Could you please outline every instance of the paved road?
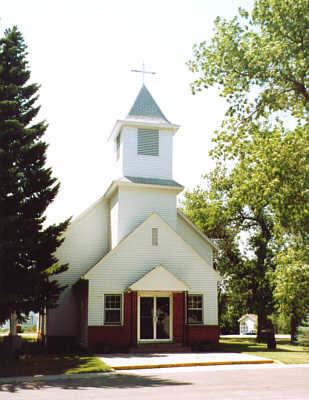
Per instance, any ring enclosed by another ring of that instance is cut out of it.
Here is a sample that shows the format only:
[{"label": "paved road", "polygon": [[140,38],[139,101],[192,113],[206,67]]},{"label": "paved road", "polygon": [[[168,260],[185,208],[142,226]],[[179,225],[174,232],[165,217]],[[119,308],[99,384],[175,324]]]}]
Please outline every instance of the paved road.
[{"label": "paved road", "polygon": [[71,380],[46,381],[9,384],[0,385],[0,399],[9,400],[13,399],[32,400],[78,400],[85,399],[90,400],[94,399],[115,400],[152,400],[156,399],[165,400],[185,399],[192,400],[223,400],[243,400],[309,400],[309,366],[297,367],[277,366],[267,365],[269,366],[225,367],[203,367],[145,370],[108,374],[96,378]]}]

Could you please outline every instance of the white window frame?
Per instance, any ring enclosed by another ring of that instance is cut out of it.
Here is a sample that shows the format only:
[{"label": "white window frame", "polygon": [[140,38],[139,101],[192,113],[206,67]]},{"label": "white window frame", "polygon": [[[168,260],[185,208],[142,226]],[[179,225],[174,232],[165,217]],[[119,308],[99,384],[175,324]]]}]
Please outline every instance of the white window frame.
[{"label": "white window frame", "polygon": [[[204,301],[203,294],[199,293],[189,293],[187,296],[187,323],[190,325],[203,325],[204,323]],[[201,310],[202,320],[195,323],[189,321],[189,310]],[[190,297],[194,297],[192,296],[200,296],[201,298],[201,307],[194,307],[189,308],[190,298]]]},{"label": "white window frame", "polygon": [[[122,326],[123,324],[123,294],[121,293],[104,293],[103,298],[103,325],[105,326],[109,326],[113,327],[118,326]],[[116,323],[112,323],[106,322],[105,318],[106,316],[106,310],[120,310],[120,321]],[[120,298],[120,309],[116,308],[112,308],[106,309],[106,297],[108,296],[119,296]]]}]

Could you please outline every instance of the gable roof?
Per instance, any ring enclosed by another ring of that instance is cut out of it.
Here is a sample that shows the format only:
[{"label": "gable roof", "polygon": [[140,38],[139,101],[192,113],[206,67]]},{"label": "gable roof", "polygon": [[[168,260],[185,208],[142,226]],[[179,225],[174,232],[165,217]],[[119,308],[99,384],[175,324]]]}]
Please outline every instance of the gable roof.
[{"label": "gable roof", "polygon": [[257,315],[255,314],[247,314],[243,315],[240,319],[239,317],[238,322],[242,322],[244,320],[248,318],[255,322],[257,322]]},{"label": "gable roof", "polygon": [[[121,240],[117,245],[117,246],[112,249],[100,260],[81,276],[81,278],[83,278],[87,279],[87,274],[93,269],[100,263],[104,260],[104,261],[114,254],[122,245],[134,235],[137,230],[141,229],[141,227],[145,224],[149,222],[149,220],[155,216],[159,217],[174,234],[175,234],[198,256],[205,264],[209,265],[203,257],[176,231],[156,212],[154,212],[138,225],[127,235],[123,238]],[[215,273],[219,280],[219,275],[217,271],[216,270],[212,268],[213,273]]]},{"label": "gable roof", "polygon": [[143,85],[131,109],[128,114],[127,119],[143,119],[156,121],[162,123],[166,123],[171,124],[164,115],[150,93],[144,84]]},{"label": "gable roof", "polygon": [[129,285],[129,289],[136,291],[187,291],[191,288],[180,279],[166,269],[161,265],[154,268],[149,272],[130,286]]},{"label": "gable roof", "polygon": [[177,213],[188,225],[204,239],[207,243],[211,245],[211,246],[214,250],[218,250],[218,248],[214,242],[209,238],[192,223],[179,209],[177,209]]},{"label": "gable roof", "polygon": [[73,226],[95,209],[100,203],[106,202],[107,198],[112,194],[117,186],[123,184],[134,184],[136,185],[141,184],[146,185],[150,187],[154,187],[161,186],[169,188],[172,190],[176,190],[181,191],[184,187],[176,181],[167,179],[147,178],[135,177],[129,176],[125,176],[113,181],[106,190],[103,196],[99,198],[82,212],[72,219],[66,232]]},{"label": "gable roof", "polygon": [[160,188],[160,187],[174,191],[178,193],[182,191],[184,187],[175,181],[166,179],[148,178],[136,177],[128,176],[124,176],[112,182],[104,194],[104,198],[110,197],[118,187],[124,186],[139,187],[140,185],[144,185],[144,187],[155,188]]}]

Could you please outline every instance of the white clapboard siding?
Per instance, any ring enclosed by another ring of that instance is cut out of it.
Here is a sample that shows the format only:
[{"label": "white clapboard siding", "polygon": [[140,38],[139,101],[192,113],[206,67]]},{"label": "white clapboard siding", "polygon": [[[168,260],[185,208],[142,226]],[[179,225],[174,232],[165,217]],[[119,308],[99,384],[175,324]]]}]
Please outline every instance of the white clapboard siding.
[{"label": "white clapboard siding", "polygon": [[57,308],[48,310],[47,329],[48,335],[53,336],[75,336],[79,331],[79,311],[77,303],[71,286],[68,286],[60,296]]},{"label": "white clapboard siding", "polygon": [[75,335],[78,321],[77,310],[71,287],[83,274],[100,260],[109,250],[109,237],[108,233],[109,225],[109,214],[106,202],[102,200],[91,208],[80,217],[73,221],[65,234],[65,240],[56,253],[57,257],[62,264],[69,264],[68,270],[57,276],[57,280],[62,284],[69,285],[60,298],[59,305],[56,309],[49,310],[48,317],[48,331],[49,335]]},{"label": "white clapboard siding", "polygon": [[[215,270],[158,215],[154,213],[92,269],[84,277],[89,280],[90,287],[89,294],[88,324],[93,326],[102,324],[102,301],[104,293],[121,293],[156,266],[161,265],[184,282],[190,287],[189,293],[201,293],[204,297],[204,323],[217,325],[217,287],[218,275]],[[158,228],[158,246],[152,246],[152,227]]]},{"label": "white clapboard siding", "polygon": [[148,178],[172,179],[172,158],[173,136],[172,132],[168,130],[159,130],[159,154],[158,156],[138,154],[138,140],[137,142],[138,128],[124,127],[121,136],[121,140],[122,150],[120,154],[119,162],[122,164],[123,176],[132,176]]},{"label": "white clapboard siding", "polygon": [[155,211],[160,215],[175,229],[176,227],[176,196],[175,191],[167,189],[136,187],[123,186],[119,188],[119,219],[118,242],[132,231]]},{"label": "white clapboard siding", "polygon": [[118,244],[119,240],[119,199],[118,190],[117,193],[111,198],[110,203],[110,211],[111,231],[111,248],[113,248]]},{"label": "white clapboard siding", "polygon": [[183,219],[181,215],[177,215],[177,226],[176,230],[184,240],[194,248],[208,263],[212,265],[213,261],[213,250],[211,245],[204,239]]}]

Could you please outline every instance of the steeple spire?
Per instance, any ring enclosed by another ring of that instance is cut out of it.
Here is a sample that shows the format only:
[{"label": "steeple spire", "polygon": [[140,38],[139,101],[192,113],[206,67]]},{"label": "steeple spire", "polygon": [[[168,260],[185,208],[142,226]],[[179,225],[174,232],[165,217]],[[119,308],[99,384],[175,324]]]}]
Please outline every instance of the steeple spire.
[{"label": "steeple spire", "polygon": [[126,119],[139,119],[155,121],[158,122],[171,124],[164,115],[150,93],[144,84],[143,85]]}]

